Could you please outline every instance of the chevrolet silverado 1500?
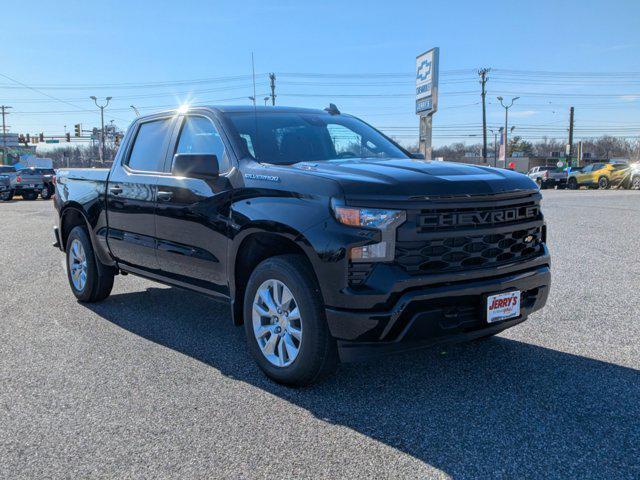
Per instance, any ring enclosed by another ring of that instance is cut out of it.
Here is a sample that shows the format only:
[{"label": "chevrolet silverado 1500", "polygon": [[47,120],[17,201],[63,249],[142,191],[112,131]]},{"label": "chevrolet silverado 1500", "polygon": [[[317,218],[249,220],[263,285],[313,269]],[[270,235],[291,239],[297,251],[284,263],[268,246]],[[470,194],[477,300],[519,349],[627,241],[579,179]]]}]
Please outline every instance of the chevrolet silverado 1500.
[{"label": "chevrolet silverado 1500", "polygon": [[545,304],[550,286],[550,260],[546,245],[546,227],[540,207],[541,194],[535,183],[525,175],[501,169],[419,159],[363,121],[330,107],[327,111],[284,107],[192,107],[186,112],[168,112],[137,118],[128,130],[111,169],[59,169],[54,203],[59,215],[55,242],[66,255],[68,279],[72,291],[81,302],[96,302],[108,297],[117,273],[128,273],[205,294],[230,304],[230,319],[245,328],[248,348],[260,368],[270,377],[285,384],[306,385],[331,372],[339,360],[348,361],[432,344],[485,338],[521,322]]}]

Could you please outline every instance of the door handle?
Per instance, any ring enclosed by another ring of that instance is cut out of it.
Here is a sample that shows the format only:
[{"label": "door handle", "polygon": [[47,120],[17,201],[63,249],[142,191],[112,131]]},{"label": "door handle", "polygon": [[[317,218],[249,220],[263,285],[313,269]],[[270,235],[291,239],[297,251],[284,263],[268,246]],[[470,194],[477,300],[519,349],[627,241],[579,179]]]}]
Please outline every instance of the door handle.
[{"label": "door handle", "polygon": [[173,196],[173,192],[167,191],[158,191],[157,194],[157,200],[160,201],[169,201],[171,200]]},{"label": "door handle", "polygon": [[122,187],[119,186],[109,187],[109,192],[114,195],[118,195],[122,193],[123,191]]}]

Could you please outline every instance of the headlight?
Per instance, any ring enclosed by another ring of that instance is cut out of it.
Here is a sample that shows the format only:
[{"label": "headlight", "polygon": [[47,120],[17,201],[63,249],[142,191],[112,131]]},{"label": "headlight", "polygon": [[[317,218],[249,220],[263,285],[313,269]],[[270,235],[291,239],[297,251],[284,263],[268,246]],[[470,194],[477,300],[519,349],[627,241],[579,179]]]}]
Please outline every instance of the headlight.
[{"label": "headlight", "polygon": [[341,223],[351,226],[384,229],[393,224],[404,217],[404,212],[395,210],[390,210],[334,206],[334,211],[336,219]]},{"label": "headlight", "polygon": [[352,247],[349,252],[349,259],[354,262],[392,261],[394,257],[395,247],[396,228],[405,221],[406,215],[405,211],[365,208],[340,206],[334,204],[333,209],[336,220],[345,225],[356,227],[374,228],[381,231],[381,241],[377,243],[362,246]]}]

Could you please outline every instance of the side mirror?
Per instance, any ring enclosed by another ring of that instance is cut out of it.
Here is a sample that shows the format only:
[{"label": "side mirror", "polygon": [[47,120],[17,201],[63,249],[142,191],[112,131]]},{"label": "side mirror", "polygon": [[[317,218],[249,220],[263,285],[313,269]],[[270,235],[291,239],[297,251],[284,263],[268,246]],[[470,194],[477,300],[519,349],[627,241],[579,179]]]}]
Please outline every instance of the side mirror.
[{"label": "side mirror", "polygon": [[424,154],[419,152],[416,152],[411,154],[411,158],[416,159],[420,159],[424,160],[425,158]]},{"label": "side mirror", "polygon": [[176,154],[173,159],[172,174],[176,176],[180,176],[190,178],[200,178],[205,179],[219,176],[219,164],[216,154]]}]

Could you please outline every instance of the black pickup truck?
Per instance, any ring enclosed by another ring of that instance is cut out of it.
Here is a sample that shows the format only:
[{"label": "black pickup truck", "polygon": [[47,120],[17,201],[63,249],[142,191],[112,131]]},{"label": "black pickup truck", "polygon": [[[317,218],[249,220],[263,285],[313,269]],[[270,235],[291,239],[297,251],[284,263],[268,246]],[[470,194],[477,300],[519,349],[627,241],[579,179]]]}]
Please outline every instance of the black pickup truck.
[{"label": "black pickup truck", "polygon": [[419,159],[368,124],[333,107],[324,110],[275,107],[194,107],[185,112],[168,112],[137,118],[128,130],[111,169],[63,169],[58,171],[55,202],[60,221],[54,229],[57,246],[67,254],[68,278],[73,293],[82,303],[103,300],[110,294],[115,274],[131,273],[173,286],[190,289],[229,303],[233,323],[245,326],[248,348],[262,370],[278,382],[297,385],[309,384],[331,372],[337,363],[428,345],[488,337],[521,322],[545,304],[550,286],[550,261],[538,187],[527,176],[507,170]]}]

